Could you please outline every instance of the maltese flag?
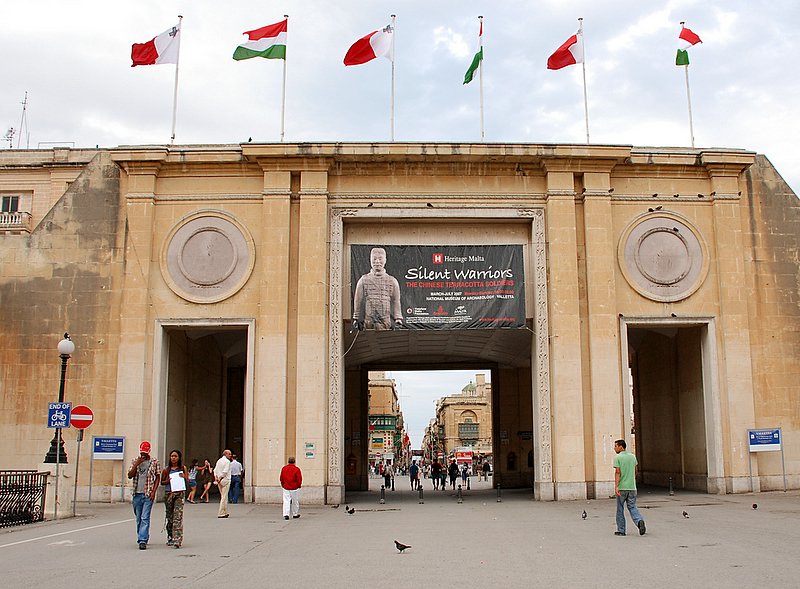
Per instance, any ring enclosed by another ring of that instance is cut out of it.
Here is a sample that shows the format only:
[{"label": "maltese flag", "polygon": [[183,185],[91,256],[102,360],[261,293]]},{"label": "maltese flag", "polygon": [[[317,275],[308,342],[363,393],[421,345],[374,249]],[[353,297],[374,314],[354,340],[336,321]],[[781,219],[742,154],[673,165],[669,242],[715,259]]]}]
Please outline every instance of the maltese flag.
[{"label": "maltese flag", "polygon": [[344,65],[347,66],[364,64],[378,57],[384,56],[391,61],[393,60],[393,28],[391,24],[379,30],[374,31],[355,42],[350,48],[344,58]]},{"label": "maltese flag", "polygon": [[141,65],[177,64],[179,51],[180,39],[180,23],[145,43],[133,43],[131,55],[132,63],[132,67]]}]

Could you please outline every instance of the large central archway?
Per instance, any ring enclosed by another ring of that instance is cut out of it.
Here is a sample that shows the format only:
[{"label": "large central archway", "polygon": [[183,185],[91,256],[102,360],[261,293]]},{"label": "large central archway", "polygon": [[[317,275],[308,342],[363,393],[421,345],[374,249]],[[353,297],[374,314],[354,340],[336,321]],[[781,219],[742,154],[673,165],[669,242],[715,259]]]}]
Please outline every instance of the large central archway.
[{"label": "large central archway", "polygon": [[[531,486],[539,499],[553,499],[547,308],[546,265],[543,209],[537,208],[438,209],[342,208],[334,207],[331,211],[330,238],[330,327],[329,456],[327,502],[344,500],[346,471],[353,472],[352,434],[359,431],[362,410],[350,408],[348,403],[365,395],[366,371],[376,369],[440,369],[452,367],[496,366],[497,376],[495,443],[507,467],[502,474],[509,486]],[[352,315],[349,257],[349,245],[376,243],[405,245],[456,245],[513,243],[523,245],[525,258],[526,326],[520,329],[400,330],[377,332],[354,332],[349,328]],[[366,472],[365,460],[355,466],[356,473]],[[527,414],[523,423],[516,420]]]}]

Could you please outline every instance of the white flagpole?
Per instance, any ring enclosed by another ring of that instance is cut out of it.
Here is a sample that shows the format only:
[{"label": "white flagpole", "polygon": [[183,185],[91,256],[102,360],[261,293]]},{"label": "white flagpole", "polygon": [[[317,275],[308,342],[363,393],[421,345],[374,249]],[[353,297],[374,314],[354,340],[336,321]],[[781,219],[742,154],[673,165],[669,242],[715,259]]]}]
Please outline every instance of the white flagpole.
[{"label": "white flagpole", "polygon": [[[172,122],[172,130],[170,144],[173,144],[176,136],[176,125],[177,103],[178,90],[179,68],[179,62],[181,38],[179,36],[178,43],[178,49],[176,57],[176,61],[174,85],[173,105]],[[179,21],[177,29],[180,36],[182,20],[182,15],[178,15]]]},{"label": "white flagpole", "polygon": [[[283,142],[285,133],[285,109],[286,87],[287,54],[285,54],[283,62],[283,73],[282,94],[281,117],[281,122],[280,141]],[[286,53],[288,53],[288,15],[284,15],[284,17],[287,21],[287,42]]]},{"label": "white flagpole", "polygon": [[[691,148],[695,148],[695,141],[693,129],[693,121],[691,104],[690,89],[688,71],[688,64],[684,64],[685,72],[685,79],[687,98],[688,110],[690,133]],[[681,24],[682,29],[685,28],[685,21],[683,21],[679,24]]]},{"label": "white flagpole", "polygon": [[485,56],[483,56],[483,46],[482,42],[483,24],[482,25],[483,16],[479,16],[479,31],[481,34],[479,39],[480,43],[480,49],[482,56],[479,68],[479,81],[480,89],[479,93],[480,99],[480,133],[481,141],[485,141],[484,116],[484,105],[483,82],[483,67]]},{"label": "white flagpole", "polygon": [[394,110],[395,88],[395,48],[396,26],[395,27],[396,19],[396,14],[391,14],[392,40],[392,47],[391,51],[392,55],[391,74],[391,92],[390,115],[390,141],[394,142],[395,138],[394,131]]},{"label": "white flagpole", "polygon": [[588,100],[585,65],[586,61],[585,44],[583,37],[583,18],[579,18],[579,33],[581,37],[581,43],[583,47],[583,53],[584,51],[582,67],[584,98],[585,116],[586,138],[587,145],[590,143],[588,110]]}]

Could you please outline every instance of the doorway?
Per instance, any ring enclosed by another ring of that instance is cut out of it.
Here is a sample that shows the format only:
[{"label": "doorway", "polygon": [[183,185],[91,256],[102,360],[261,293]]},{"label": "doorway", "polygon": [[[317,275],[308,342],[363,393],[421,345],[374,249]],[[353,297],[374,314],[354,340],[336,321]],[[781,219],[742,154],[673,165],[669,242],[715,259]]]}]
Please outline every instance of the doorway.
[{"label": "doorway", "polygon": [[252,329],[251,325],[217,323],[212,325],[187,322],[169,324],[165,322],[158,331],[156,342],[156,357],[161,363],[156,368],[157,409],[154,413],[158,422],[160,446],[166,452],[176,448],[181,450],[188,466],[195,457],[202,463],[205,458],[213,465],[224,449],[230,449],[248,470],[252,469],[251,460],[252,371],[247,368],[252,365]]},{"label": "doorway", "polygon": [[718,396],[714,375],[713,330],[709,321],[694,322],[660,320],[636,324],[623,321],[623,332],[626,350],[627,365],[623,368],[626,375],[624,420],[629,448],[638,456],[640,484],[706,492],[718,492],[719,476],[722,470],[718,460],[721,435],[721,427],[718,417]]}]

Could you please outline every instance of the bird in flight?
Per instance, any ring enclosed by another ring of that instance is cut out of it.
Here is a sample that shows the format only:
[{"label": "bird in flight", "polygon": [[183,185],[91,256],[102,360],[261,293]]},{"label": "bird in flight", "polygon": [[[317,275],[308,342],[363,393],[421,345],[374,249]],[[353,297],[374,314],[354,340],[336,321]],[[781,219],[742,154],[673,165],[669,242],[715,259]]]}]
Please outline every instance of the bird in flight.
[{"label": "bird in flight", "polygon": [[394,540],[395,545],[399,552],[401,553],[405,550],[411,548],[411,546],[410,545],[406,545],[396,540]]},{"label": "bird in flight", "polygon": [[683,511],[682,514],[684,518],[689,518],[689,514],[685,511]]},{"label": "bird in flight", "polygon": [[581,516],[583,520],[587,519],[587,513],[584,509]]}]

